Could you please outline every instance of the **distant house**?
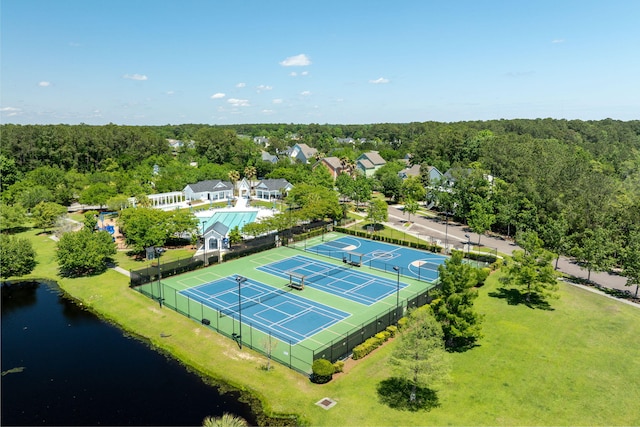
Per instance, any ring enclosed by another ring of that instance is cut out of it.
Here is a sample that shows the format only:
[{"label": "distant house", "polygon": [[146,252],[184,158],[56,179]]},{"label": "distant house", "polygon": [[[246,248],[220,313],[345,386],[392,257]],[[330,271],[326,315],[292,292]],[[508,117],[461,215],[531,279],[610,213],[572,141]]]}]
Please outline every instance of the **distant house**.
[{"label": "distant house", "polygon": [[296,143],[292,148],[290,154],[291,158],[306,164],[310,163],[314,159],[316,154],[317,154],[317,150],[303,143]]},{"label": "distant house", "polygon": [[434,184],[443,182],[444,176],[435,166],[427,166],[427,172],[429,180],[429,182]]},{"label": "distant house", "polygon": [[206,200],[213,201],[233,198],[233,186],[231,182],[219,180],[208,180],[204,181],[201,181],[197,183],[187,185],[183,190],[186,200]]},{"label": "distant house", "polygon": [[278,157],[269,153],[266,151],[261,151],[261,157],[262,161],[270,163],[277,163],[278,161]]},{"label": "distant house", "polygon": [[410,167],[405,168],[398,172],[398,176],[402,179],[406,179],[410,177],[418,177],[420,176],[421,168],[421,164],[417,164]]},{"label": "distant house", "polygon": [[359,156],[356,160],[356,168],[362,172],[366,177],[371,177],[378,169],[386,164],[386,161],[381,157],[377,151],[370,151]]},{"label": "distant house", "polygon": [[253,142],[257,144],[258,145],[264,146],[265,148],[269,146],[269,140],[267,137],[263,136],[258,136],[253,138]]},{"label": "distant house", "polygon": [[331,174],[332,178],[335,180],[339,174],[343,172],[344,169],[341,160],[337,157],[326,157],[321,159],[319,163],[328,169]]},{"label": "distant house", "polygon": [[[469,168],[461,168],[457,167],[455,168],[451,168],[445,172],[443,176],[448,186],[453,187],[456,181],[461,178],[470,176],[474,170]],[[494,177],[493,175],[483,174],[483,178],[491,185],[493,185]]]},{"label": "distant house", "polygon": [[282,192],[286,193],[292,189],[293,185],[289,183],[286,179],[281,178],[277,179],[264,179],[259,182],[255,187],[256,198],[266,200],[278,198],[282,197]]}]

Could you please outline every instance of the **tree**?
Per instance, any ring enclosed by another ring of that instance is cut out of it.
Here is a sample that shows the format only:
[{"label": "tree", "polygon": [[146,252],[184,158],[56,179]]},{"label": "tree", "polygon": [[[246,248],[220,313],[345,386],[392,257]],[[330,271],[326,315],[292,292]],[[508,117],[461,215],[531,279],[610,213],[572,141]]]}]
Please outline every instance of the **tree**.
[{"label": "tree", "polygon": [[236,193],[236,185],[240,178],[240,173],[236,170],[230,170],[227,175],[233,186],[233,194],[235,197]]},{"label": "tree", "polygon": [[376,199],[371,202],[368,209],[367,214],[367,219],[373,223],[374,231],[376,228],[376,224],[378,224],[387,221],[388,217],[388,208],[387,203],[383,200]]},{"label": "tree", "polygon": [[404,212],[408,212],[408,220],[410,223],[410,218],[412,214],[414,214],[418,211],[419,207],[418,202],[413,199],[407,199],[405,203],[404,208]]},{"label": "tree", "polygon": [[518,250],[514,251],[507,267],[507,275],[502,280],[506,282],[519,287],[526,288],[526,299],[527,303],[531,303],[531,296],[534,295],[542,300],[546,297],[551,295],[557,288],[557,274],[554,269],[552,263],[555,255],[542,247],[543,243],[538,237],[536,232],[522,232],[516,242],[525,250]]},{"label": "tree", "polygon": [[79,202],[85,205],[95,205],[101,207],[105,205],[109,199],[117,194],[117,190],[115,186],[107,184],[108,183],[98,182],[87,187],[80,195]]},{"label": "tree", "polygon": [[560,216],[556,218],[547,220],[547,223],[542,226],[541,232],[541,236],[545,246],[556,254],[555,268],[557,271],[560,254],[567,249],[567,238],[568,224],[564,215],[560,214]]},{"label": "tree", "polygon": [[413,176],[415,177],[410,177],[402,181],[401,190],[401,194],[403,199],[408,200],[412,200],[416,201],[420,200],[424,200],[426,195],[426,190],[419,176]]},{"label": "tree", "polygon": [[121,211],[118,221],[118,224],[127,244],[132,251],[139,252],[144,251],[146,247],[155,246],[162,247],[168,237],[165,225],[164,218],[167,214],[162,211],[150,208],[129,208]]},{"label": "tree", "polygon": [[335,185],[340,195],[347,198],[351,198],[355,191],[355,182],[353,178],[348,174],[343,172],[336,177]]},{"label": "tree", "polygon": [[25,238],[9,236],[0,233],[0,277],[6,279],[13,276],[19,277],[31,273],[37,264],[36,259],[36,254],[33,248],[31,241]]},{"label": "tree", "polygon": [[473,203],[468,219],[468,225],[472,231],[478,234],[478,246],[480,243],[481,235],[491,228],[491,226],[495,221],[495,215],[492,213],[491,204],[488,200],[482,200]]},{"label": "tree", "polygon": [[353,192],[351,197],[356,203],[356,209],[359,209],[359,204],[370,200],[372,193],[372,188],[371,183],[369,179],[362,175],[358,175],[355,179],[353,188]]},{"label": "tree", "polygon": [[442,329],[427,306],[410,312],[409,320],[405,326],[400,330],[396,345],[390,357],[389,362],[395,375],[408,379],[411,384],[411,391],[409,397],[410,402],[416,402],[417,389],[436,385],[447,376],[449,369],[449,363],[447,355],[444,349]]},{"label": "tree", "polygon": [[20,204],[8,205],[0,202],[0,231],[7,232],[23,227],[27,220],[26,210]]},{"label": "tree", "polygon": [[[459,350],[471,347],[481,336],[481,328],[482,316],[475,312],[473,306],[478,294],[474,287],[478,285],[481,270],[475,269],[468,264],[462,262],[463,258],[463,252],[455,251],[450,259],[445,260],[445,264],[438,267],[440,282],[440,289],[436,298],[431,304],[435,317],[442,325],[445,347],[450,350]],[[481,283],[487,277],[483,277]]]},{"label": "tree", "polygon": [[635,293],[635,297],[638,298],[638,289],[640,286],[640,229],[635,229],[629,235],[627,245],[622,251],[621,261],[622,265],[622,273],[627,279],[626,286],[636,285]]},{"label": "tree", "polygon": [[84,213],[84,228],[92,232],[95,230],[98,222],[98,213],[99,212],[91,210],[93,211],[88,211]]},{"label": "tree", "polygon": [[230,414],[225,412],[221,417],[206,417],[203,421],[202,427],[247,427],[248,425],[247,421],[243,418],[239,416]]},{"label": "tree", "polygon": [[600,272],[606,271],[612,267],[614,261],[613,254],[616,249],[613,240],[611,231],[601,227],[593,229],[586,229],[580,234],[574,235],[575,245],[572,252],[581,265],[581,268],[586,268],[588,272],[587,280],[590,281],[590,276],[592,271]]},{"label": "tree", "polygon": [[64,233],[58,242],[56,256],[62,274],[71,277],[101,273],[106,270],[108,262],[112,262],[112,258],[116,253],[116,249],[111,235],[105,231],[99,231],[94,233],[86,229],[82,229],[81,231]]},{"label": "tree", "polygon": [[45,230],[54,226],[60,217],[66,216],[67,210],[65,207],[53,202],[41,202],[32,209],[32,218],[34,222],[34,226],[37,228],[41,228]]},{"label": "tree", "polygon": [[229,242],[230,246],[234,244],[239,243],[242,241],[242,236],[238,226],[235,226],[229,233]]}]

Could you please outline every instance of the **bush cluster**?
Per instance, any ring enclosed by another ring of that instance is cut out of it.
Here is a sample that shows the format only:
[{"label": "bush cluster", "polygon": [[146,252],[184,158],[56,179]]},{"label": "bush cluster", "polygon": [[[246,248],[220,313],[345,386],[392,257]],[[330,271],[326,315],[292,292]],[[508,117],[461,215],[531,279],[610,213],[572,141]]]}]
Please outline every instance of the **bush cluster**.
[{"label": "bush cluster", "polygon": [[334,365],[329,361],[325,359],[316,359],[312,365],[312,372],[311,381],[317,384],[323,384],[331,381],[333,375],[335,371]]},{"label": "bush cluster", "polygon": [[381,345],[391,337],[395,334],[395,330],[390,332],[389,327],[383,331],[378,333],[361,344],[355,347],[354,346],[352,358],[355,360],[362,358],[369,354]]}]

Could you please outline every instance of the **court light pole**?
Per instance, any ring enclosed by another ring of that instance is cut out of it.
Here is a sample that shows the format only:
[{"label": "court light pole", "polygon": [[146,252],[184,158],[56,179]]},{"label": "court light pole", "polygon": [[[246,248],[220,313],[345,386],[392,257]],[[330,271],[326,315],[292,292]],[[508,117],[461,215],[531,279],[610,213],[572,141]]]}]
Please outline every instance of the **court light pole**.
[{"label": "court light pole", "polygon": [[162,303],[163,299],[162,295],[161,274],[161,266],[160,262],[161,260],[161,256],[164,251],[164,249],[160,247],[160,248],[155,247],[155,252],[158,259],[158,283],[159,293],[158,300],[160,308],[162,308]]},{"label": "court light pole", "polygon": [[400,274],[400,270],[399,266],[393,266],[393,268],[397,273],[397,297],[396,312],[399,306],[399,288],[400,290],[399,284]]},{"label": "court light pole", "polygon": [[204,266],[207,266],[207,262],[206,251],[207,242],[205,234],[205,221],[203,221],[202,224],[202,228],[203,244],[204,258],[203,262]]},{"label": "court light pole", "polygon": [[238,334],[234,337],[237,341],[240,349],[242,349],[242,340],[241,336],[242,320],[241,295],[241,284],[247,281],[247,278],[239,275],[237,275],[235,279],[238,284],[238,301],[239,323],[239,329]]}]

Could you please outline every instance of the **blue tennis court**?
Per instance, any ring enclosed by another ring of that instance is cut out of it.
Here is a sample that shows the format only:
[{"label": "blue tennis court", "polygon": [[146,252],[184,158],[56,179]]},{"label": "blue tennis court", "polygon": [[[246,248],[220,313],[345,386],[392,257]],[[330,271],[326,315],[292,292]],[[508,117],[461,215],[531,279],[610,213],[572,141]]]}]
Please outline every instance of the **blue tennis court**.
[{"label": "blue tennis court", "polygon": [[307,248],[307,251],[340,259],[348,257],[350,252],[362,254],[362,264],[393,273],[395,267],[399,267],[401,275],[421,280],[434,282],[438,277],[438,266],[446,260],[446,256],[424,251],[351,236],[347,236],[330,241],[326,241],[320,244]]},{"label": "blue tennis court", "polygon": [[[295,294],[291,291],[272,287],[253,280],[247,280],[241,284],[240,292],[243,324],[250,324],[255,328],[282,340],[295,344],[350,316],[350,314],[312,301]],[[234,276],[231,276],[181,291],[179,293],[216,310],[222,316],[239,317],[238,284]]]},{"label": "blue tennis court", "polygon": [[290,273],[304,275],[305,286],[312,287],[369,306],[399,291],[407,285],[396,280],[390,280],[359,271],[354,267],[350,268],[321,261],[300,255],[298,255],[258,267],[257,269],[289,280]]}]

